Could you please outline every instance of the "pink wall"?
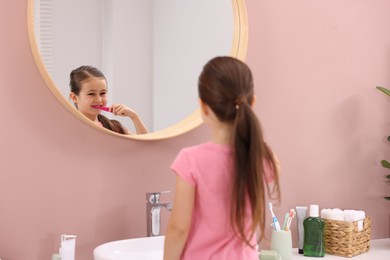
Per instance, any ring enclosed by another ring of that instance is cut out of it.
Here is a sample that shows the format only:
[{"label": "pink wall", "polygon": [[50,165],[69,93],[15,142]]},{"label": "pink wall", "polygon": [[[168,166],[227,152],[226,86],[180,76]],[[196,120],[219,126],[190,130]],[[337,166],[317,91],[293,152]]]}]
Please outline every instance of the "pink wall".
[{"label": "pink wall", "polygon": [[[364,209],[373,221],[372,238],[389,237],[390,204],[379,197],[389,195],[389,188],[380,178],[387,172],[378,163],[383,157],[390,159],[389,145],[384,139],[390,132],[388,113],[390,100],[373,88],[377,85],[390,86],[390,51],[389,17],[390,2],[386,0],[313,1],[309,0],[289,1],[271,1],[249,0],[247,4],[250,28],[249,48],[247,61],[253,70],[257,89],[258,101],[255,108],[262,121],[267,139],[278,155],[283,166],[282,181],[283,202],[277,209],[279,215],[297,205],[319,204],[321,208],[326,207]],[[145,223],[144,192],[173,189],[174,178],[168,167],[180,148],[207,140],[210,132],[203,126],[184,135],[170,140],[150,142],[133,141],[106,135],[80,122],[58,103],[40,77],[29,48],[26,24],[26,0],[0,1],[0,70],[2,125],[0,129],[1,146],[0,183],[0,258],[4,260],[47,259],[58,249],[60,233],[77,234],[77,260],[91,260],[93,248],[108,241],[145,235]]]}]

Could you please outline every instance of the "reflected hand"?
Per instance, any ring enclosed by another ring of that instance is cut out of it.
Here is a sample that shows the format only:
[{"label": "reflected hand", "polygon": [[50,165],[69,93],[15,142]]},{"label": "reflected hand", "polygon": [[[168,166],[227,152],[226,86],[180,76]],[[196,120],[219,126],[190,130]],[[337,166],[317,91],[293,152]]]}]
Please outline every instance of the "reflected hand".
[{"label": "reflected hand", "polygon": [[148,133],[148,131],[146,127],[136,112],[123,104],[113,104],[110,108],[110,112],[117,116],[124,116],[128,117],[132,120],[134,125],[136,129],[136,133],[139,134],[144,134]]},{"label": "reflected hand", "polygon": [[117,116],[126,116],[132,118],[137,117],[137,116],[136,112],[131,109],[123,104],[115,104],[110,107],[110,112]]}]

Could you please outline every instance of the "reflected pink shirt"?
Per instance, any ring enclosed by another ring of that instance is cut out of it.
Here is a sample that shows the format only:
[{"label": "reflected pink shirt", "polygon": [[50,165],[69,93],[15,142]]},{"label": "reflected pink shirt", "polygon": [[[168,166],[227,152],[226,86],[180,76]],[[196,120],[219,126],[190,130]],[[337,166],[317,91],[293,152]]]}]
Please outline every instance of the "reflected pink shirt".
[{"label": "reflected pink shirt", "polygon": [[[249,247],[233,232],[230,220],[230,201],[232,182],[232,162],[231,157],[232,149],[230,145],[225,145],[208,142],[200,145],[185,148],[179,153],[170,168],[186,182],[195,187],[196,193],[194,206],[189,235],[181,259],[186,260],[222,260],[226,259],[233,260],[258,260],[258,254],[256,250]],[[273,181],[273,172],[270,168],[269,163],[264,163],[266,182]],[[252,217],[250,209],[247,209],[246,218],[248,224],[247,228],[249,229]],[[256,237],[253,237],[251,241],[252,246],[256,244]]]}]

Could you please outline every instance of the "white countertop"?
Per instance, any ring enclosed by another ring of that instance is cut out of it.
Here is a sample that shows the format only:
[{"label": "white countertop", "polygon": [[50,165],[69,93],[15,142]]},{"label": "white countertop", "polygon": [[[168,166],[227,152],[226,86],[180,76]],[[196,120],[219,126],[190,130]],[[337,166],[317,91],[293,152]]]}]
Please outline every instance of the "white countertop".
[{"label": "white countertop", "polygon": [[298,253],[298,249],[294,248],[293,251],[293,255],[292,259],[294,260],[299,259],[303,260],[314,259],[320,260],[321,259],[325,259],[332,260],[330,259],[339,260],[345,259],[358,260],[390,260],[390,238],[385,238],[383,239],[377,239],[371,240],[370,244],[370,248],[368,252],[349,258],[340,256],[338,256],[327,254],[326,253],[324,257],[308,257]]}]

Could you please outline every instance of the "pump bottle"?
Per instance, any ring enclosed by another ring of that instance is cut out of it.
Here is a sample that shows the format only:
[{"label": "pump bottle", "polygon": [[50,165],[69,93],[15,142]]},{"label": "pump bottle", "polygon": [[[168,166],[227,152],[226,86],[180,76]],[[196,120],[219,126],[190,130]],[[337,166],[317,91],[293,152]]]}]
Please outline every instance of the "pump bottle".
[{"label": "pump bottle", "polygon": [[310,205],[310,212],[309,217],[305,219],[303,223],[304,227],[304,244],[303,248],[304,256],[315,257],[324,257],[325,253],[324,234],[324,224],[323,220],[319,216],[319,209],[318,205]]}]

